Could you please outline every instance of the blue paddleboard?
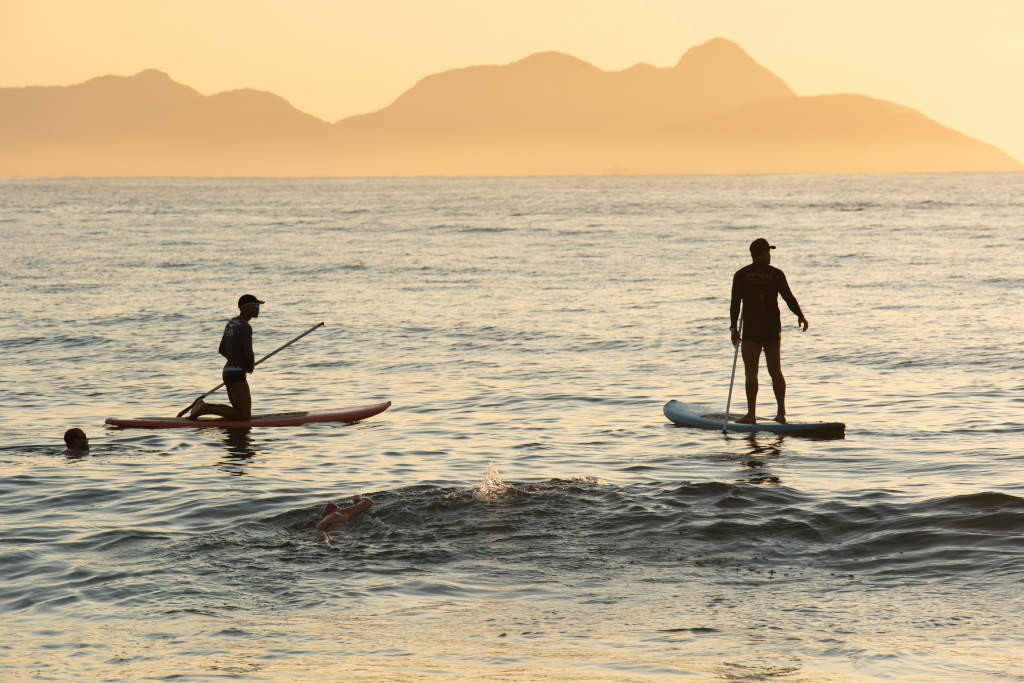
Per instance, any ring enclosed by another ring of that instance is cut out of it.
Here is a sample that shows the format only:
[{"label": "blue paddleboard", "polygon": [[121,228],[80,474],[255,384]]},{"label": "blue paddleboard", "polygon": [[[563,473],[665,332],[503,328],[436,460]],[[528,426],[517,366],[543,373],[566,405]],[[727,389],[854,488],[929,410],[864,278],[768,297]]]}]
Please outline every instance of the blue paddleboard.
[{"label": "blue paddleboard", "polygon": [[[845,424],[836,422],[783,423],[769,422],[749,424],[728,421],[725,426],[727,432],[767,432],[824,438],[845,438]],[[676,425],[722,431],[724,414],[701,414],[693,406],[670,399],[663,408],[665,416]]]}]

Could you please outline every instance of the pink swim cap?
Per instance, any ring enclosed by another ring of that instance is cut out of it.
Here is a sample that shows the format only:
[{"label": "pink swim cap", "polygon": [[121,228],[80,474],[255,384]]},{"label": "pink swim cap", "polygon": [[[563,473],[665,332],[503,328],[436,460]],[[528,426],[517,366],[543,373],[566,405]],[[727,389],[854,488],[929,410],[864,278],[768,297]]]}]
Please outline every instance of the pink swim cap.
[{"label": "pink swim cap", "polygon": [[337,505],[333,502],[328,502],[323,511],[321,517],[322,519],[335,512],[339,509]]}]

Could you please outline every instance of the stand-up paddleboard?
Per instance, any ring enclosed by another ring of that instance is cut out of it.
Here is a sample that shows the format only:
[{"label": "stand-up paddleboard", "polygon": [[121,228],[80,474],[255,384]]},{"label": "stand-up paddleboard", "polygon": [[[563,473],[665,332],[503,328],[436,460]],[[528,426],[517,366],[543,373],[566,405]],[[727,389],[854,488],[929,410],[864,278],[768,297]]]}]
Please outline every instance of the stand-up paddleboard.
[{"label": "stand-up paddleboard", "polygon": [[[845,424],[836,422],[784,423],[768,422],[749,424],[730,421],[724,426],[728,432],[767,432],[824,438],[845,438]],[[694,407],[671,399],[665,405],[663,409],[665,416],[676,425],[723,431],[724,414],[701,415]]]},{"label": "stand-up paddleboard", "polygon": [[249,421],[233,421],[213,416],[205,416],[192,420],[186,418],[162,417],[126,419],[116,418],[105,419],[106,424],[124,428],[146,428],[150,429],[190,427],[218,427],[225,428],[248,427],[274,427],[299,425],[316,422],[353,422],[368,418],[383,412],[391,406],[391,401],[383,403],[339,409],[301,412],[292,412],[253,416]]}]

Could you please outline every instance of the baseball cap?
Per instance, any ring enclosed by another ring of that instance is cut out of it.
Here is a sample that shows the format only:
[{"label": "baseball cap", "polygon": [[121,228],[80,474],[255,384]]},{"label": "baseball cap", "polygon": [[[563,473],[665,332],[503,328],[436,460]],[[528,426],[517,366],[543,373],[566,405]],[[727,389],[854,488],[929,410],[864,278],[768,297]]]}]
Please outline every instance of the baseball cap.
[{"label": "baseball cap", "polygon": [[751,253],[758,253],[767,250],[777,248],[773,245],[770,245],[766,239],[762,238],[758,238],[751,243],[749,249]]},{"label": "baseball cap", "polygon": [[257,299],[254,295],[248,294],[244,294],[239,298],[238,303],[239,308],[249,304],[262,304],[266,302]]}]

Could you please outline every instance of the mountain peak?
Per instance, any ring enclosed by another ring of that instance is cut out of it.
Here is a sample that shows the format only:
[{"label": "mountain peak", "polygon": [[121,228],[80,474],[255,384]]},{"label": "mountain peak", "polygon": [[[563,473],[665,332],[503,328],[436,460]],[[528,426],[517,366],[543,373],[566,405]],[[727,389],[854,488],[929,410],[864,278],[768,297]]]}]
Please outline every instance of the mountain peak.
[{"label": "mountain peak", "polygon": [[569,54],[553,51],[545,51],[532,54],[518,61],[512,62],[509,66],[521,69],[539,70],[554,69],[562,70],[569,69],[585,70],[594,72],[599,71],[597,67]]},{"label": "mountain peak", "polygon": [[755,62],[737,43],[724,38],[716,37],[700,45],[693,47],[686,51],[677,64],[677,67],[683,66],[689,62],[700,61],[726,61],[736,63],[744,61]]},{"label": "mountain peak", "polygon": [[65,86],[69,87],[77,87],[98,84],[102,85],[121,84],[132,86],[158,87],[171,85],[184,87],[172,80],[170,76],[162,71],[150,68],[130,76],[125,76],[110,74],[93,78],[77,86]]},{"label": "mountain peak", "polygon": [[195,89],[177,82],[165,73],[156,69],[147,69],[131,76],[109,75],[97,77],[80,84],[62,87],[68,92],[72,92],[97,104],[105,98],[114,106],[124,106],[130,101],[135,103],[131,106],[142,108],[151,107],[157,101],[166,103],[169,99],[184,98],[198,99],[202,97]]},{"label": "mountain peak", "polygon": [[146,69],[129,78],[137,80],[168,82],[173,82],[170,76],[164,72],[154,68]]},{"label": "mountain peak", "polygon": [[687,51],[674,68],[679,77],[692,84],[700,84],[705,88],[723,93],[727,83],[736,95],[741,92],[750,101],[766,100],[781,97],[795,97],[796,95],[783,80],[753,59],[738,44],[723,38],[715,38]]}]

